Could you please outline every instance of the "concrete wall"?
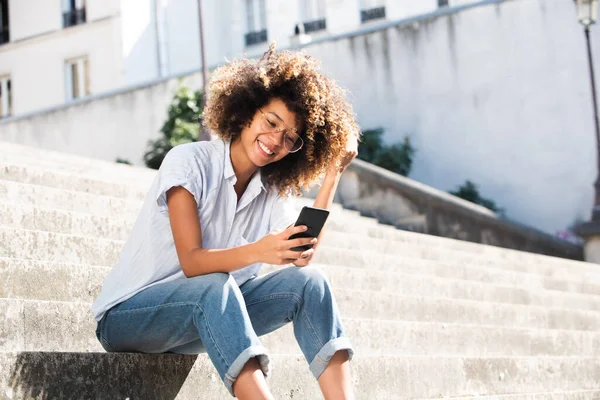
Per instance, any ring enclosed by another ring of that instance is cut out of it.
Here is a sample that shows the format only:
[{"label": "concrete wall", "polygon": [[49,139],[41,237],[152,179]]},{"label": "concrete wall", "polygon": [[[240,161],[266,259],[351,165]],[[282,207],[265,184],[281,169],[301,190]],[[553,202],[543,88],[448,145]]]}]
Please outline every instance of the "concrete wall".
[{"label": "concrete wall", "polygon": [[[19,143],[111,161],[115,161],[117,157],[126,159],[139,165],[143,165],[143,156],[148,139],[158,137],[158,133],[167,116],[167,106],[175,91],[177,80],[172,78],[150,86],[143,86],[138,89],[91,100],[87,99],[77,101],[70,107],[61,107],[26,118],[14,118],[7,123],[0,122],[0,140]],[[197,74],[183,82],[193,87],[201,87],[201,76]]]},{"label": "concrete wall", "polygon": [[[577,22],[574,2],[560,0],[514,0],[470,9],[453,15],[433,18],[368,34],[310,45],[305,50],[322,60],[324,69],[349,89],[362,127],[366,128],[385,127],[387,142],[394,142],[409,134],[418,151],[411,177],[444,191],[454,189],[468,178],[479,184],[483,193],[505,208],[509,217],[551,232],[565,227],[577,217],[587,218],[592,207],[592,185],[596,176],[594,131],[584,36],[581,26]],[[600,29],[593,29],[593,38],[596,66],[600,65]]]},{"label": "concrete wall", "polygon": [[402,229],[444,237],[553,256],[579,260],[583,260],[583,246],[566,242],[546,233],[500,218],[487,209],[412,180],[357,159],[348,169],[342,177],[335,200],[348,208],[358,210],[361,214],[377,218],[380,222],[392,225]]}]

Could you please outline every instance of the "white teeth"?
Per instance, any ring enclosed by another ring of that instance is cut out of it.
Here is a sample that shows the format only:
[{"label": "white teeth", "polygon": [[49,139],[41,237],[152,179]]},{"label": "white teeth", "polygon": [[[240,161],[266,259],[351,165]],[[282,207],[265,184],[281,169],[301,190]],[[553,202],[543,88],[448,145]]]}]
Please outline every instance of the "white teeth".
[{"label": "white teeth", "polygon": [[264,145],[263,145],[259,140],[258,143],[262,150],[269,155],[271,155],[274,153],[271,151]]}]

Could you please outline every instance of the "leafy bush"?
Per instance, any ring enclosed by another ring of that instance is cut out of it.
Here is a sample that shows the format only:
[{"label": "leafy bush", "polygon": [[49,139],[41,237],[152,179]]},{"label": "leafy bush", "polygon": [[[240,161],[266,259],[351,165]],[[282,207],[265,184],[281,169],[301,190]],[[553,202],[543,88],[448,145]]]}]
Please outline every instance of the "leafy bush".
[{"label": "leafy bush", "polygon": [[389,146],[384,144],[381,137],[384,131],[383,128],[362,131],[363,135],[359,144],[358,154],[358,158],[407,177],[410,172],[416,150],[412,145],[410,139],[407,135],[402,142],[396,143]]},{"label": "leafy bush", "polygon": [[453,192],[451,190],[449,193],[456,196],[473,203],[481,205],[495,212],[500,214],[504,214],[504,209],[498,207],[494,201],[483,197],[480,195],[478,186],[469,180],[467,180],[463,185],[458,188],[458,190]]},{"label": "leafy bush", "polygon": [[183,85],[182,86],[181,80],[171,103],[168,108],[168,117],[160,131],[164,136],[154,141],[150,140],[148,142],[149,149],[144,155],[144,161],[147,167],[155,169],[159,168],[167,152],[174,147],[180,144],[197,141],[199,136],[202,110],[202,94],[200,90],[194,91]]},{"label": "leafy bush", "polygon": [[129,165],[131,165],[133,164],[129,161],[125,159],[119,158],[117,158],[115,162],[118,163]]}]

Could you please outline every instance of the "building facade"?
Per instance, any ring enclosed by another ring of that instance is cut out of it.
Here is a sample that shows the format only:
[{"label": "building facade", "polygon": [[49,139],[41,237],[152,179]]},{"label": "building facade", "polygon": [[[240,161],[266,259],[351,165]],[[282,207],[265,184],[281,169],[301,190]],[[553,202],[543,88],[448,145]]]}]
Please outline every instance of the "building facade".
[{"label": "building facade", "polygon": [[[189,73],[201,68],[198,17],[198,0],[0,0],[0,118],[26,114],[117,89],[141,84],[161,78]],[[379,24],[433,11],[441,7],[463,4],[475,0],[202,0],[207,67],[211,68],[229,59],[245,55],[252,57],[263,53],[266,43],[276,41],[279,48],[352,31],[366,26]]]}]

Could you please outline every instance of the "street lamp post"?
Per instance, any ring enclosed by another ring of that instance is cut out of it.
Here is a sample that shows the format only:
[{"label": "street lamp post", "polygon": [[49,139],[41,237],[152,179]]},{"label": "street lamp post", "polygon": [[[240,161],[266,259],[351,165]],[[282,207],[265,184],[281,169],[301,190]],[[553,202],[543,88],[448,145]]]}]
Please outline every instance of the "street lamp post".
[{"label": "street lamp post", "polygon": [[594,66],[591,49],[590,36],[591,25],[595,23],[597,19],[598,0],[576,0],[579,21],[584,27],[587,49],[588,62],[593,105],[594,119],[594,125],[596,137],[596,144],[597,178],[595,184],[595,198],[591,221],[583,224],[577,227],[577,233],[585,238],[586,242],[585,251],[585,258],[589,261],[600,263],[600,127],[598,115],[598,108]]}]

